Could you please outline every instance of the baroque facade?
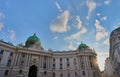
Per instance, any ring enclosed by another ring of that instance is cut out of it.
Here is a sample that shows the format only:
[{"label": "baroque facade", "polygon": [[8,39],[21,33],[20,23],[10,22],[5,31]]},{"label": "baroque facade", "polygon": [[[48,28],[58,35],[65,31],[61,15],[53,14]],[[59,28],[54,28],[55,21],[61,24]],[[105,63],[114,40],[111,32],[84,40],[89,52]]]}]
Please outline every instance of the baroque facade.
[{"label": "baroque facade", "polygon": [[[106,72],[105,74],[108,76],[105,77],[120,77],[120,27],[116,28],[118,29],[113,30],[110,36],[110,41],[109,39],[110,43],[110,50],[109,57],[106,62],[110,61],[109,62],[110,64],[109,67],[107,63],[106,63],[105,67],[106,69],[105,73]],[[110,76],[106,74],[109,74],[110,70],[109,72],[110,69],[111,67],[112,74],[111,72],[111,76]]]},{"label": "baroque facade", "polygon": [[26,42],[24,47],[23,45],[15,46],[10,43],[5,42],[1,40],[0,41],[0,77],[101,77],[99,68],[98,67],[97,60],[96,56],[98,55],[94,52],[96,51],[90,48],[90,47],[83,43],[80,44],[76,50],[64,51],[53,51],[50,49],[46,51],[41,45],[39,38],[38,38],[35,33],[34,35],[29,37]]}]

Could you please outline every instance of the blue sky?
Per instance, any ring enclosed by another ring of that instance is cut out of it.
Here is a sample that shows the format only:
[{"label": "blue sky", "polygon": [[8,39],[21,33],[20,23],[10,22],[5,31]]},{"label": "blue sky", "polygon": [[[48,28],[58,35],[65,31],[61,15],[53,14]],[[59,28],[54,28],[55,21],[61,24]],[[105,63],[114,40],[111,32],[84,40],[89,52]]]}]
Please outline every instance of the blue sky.
[{"label": "blue sky", "polygon": [[109,50],[109,36],[112,30],[113,30],[120,25],[120,9],[119,11],[120,5],[120,1],[118,0],[115,1],[111,0],[41,0],[18,0],[0,0],[0,39],[2,39],[7,42],[11,42],[15,45],[21,43],[25,44],[26,39],[30,36],[36,33],[37,35],[40,39],[42,45],[46,50],[50,48],[54,50],[69,50],[76,49],[81,42],[82,41],[92,48],[94,48],[98,54],[98,62],[101,70],[103,70],[104,66],[104,61],[107,56],[108,56]]}]

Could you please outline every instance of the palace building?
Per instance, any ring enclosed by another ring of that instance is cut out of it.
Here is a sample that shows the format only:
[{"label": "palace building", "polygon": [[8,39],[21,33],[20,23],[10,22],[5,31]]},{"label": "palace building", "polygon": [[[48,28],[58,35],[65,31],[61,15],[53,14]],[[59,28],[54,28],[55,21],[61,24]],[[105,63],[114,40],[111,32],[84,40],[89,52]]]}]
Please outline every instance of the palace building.
[{"label": "palace building", "polygon": [[2,40],[0,40],[0,77],[101,77],[100,72],[97,61],[97,55],[95,52],[95,50],[90,48],[90,47],[83,43],[80,44],[76,50],[64,51],[53,51],[50,49],[45,51],[41,44],[40,40],[35,34],[31,36],[26,40],[26,41],[24,46],[22,45],[15,46],[10,43],[8,43]]}]

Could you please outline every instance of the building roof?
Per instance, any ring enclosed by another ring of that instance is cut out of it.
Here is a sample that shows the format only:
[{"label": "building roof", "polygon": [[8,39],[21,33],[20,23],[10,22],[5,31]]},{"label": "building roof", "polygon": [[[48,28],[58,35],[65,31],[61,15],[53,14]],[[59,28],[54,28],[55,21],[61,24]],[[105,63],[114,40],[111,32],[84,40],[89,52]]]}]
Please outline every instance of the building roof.
[{"label": "building roof", "polygon": [[80,49],[88,47],[87,45],[81,42],[81,43],[78,48],[78,50],[82,50]]},{"label": "building roof", "polygon": [[119,27],[112,31],[110,35],[110,38],[114,33],[115,32],[120,32],[120,25]]},{"label": "building roof", "polygon": [[26,41],[26,45],[24,46],[28,47],[36,43],[36,42],[40,42],[40,39],[37,37],[35,33],[33,34],[35,35],[30,36]]}]

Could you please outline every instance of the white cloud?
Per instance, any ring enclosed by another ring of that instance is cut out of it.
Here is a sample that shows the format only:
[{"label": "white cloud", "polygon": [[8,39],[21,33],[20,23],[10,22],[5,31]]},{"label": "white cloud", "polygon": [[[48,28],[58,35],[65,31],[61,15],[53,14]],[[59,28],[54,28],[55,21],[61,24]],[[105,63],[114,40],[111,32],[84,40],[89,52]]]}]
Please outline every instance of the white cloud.
[{"label": "white cloud", "polygon": [[4,18],[5,17],[3,13],[1,11],[0,13],[0,20]]},{"label": "white cloud", "polygon": [[61,33],[66,32],[71,28],[67,25],[69,18],[69,11],[67,10],[65,10],[60,16],[59,15],[55,21],[54,20],[50,27],[50,30],[54,32],[58,32]]},{"label": "white cloud", "polygon": [[78,22],[77,27],[79,30],[82,26],[82,21],[81,21],[79,16],[76,17],[77,22]]},{"label": "white cloud", "polygon": [[60,12],[62,12],[62,10],[60,6],[56,1],[55,4]]},{"label": "white cloud", "polygon": [[16,39],[16,34],[14,30],[10,30],[9,33],[10,35],[9,36],[12,41],[15,41]]},{"label": "white cloud", "polygon": [[105,16],[100,19],[102,21],[103,21],[107,20],[107,16]]},{"label": "white cloud", "polygon": [[108,38],[102,43],[108,45],[109,45],[109,38]]},{"label": "white cloud", "polygon": [[86,28],[84,27],[82,27],[81,30],[76,33],[72,34],[71,36],[65,37],[65,39],[70,40],[75,39],[79,37],[83,34],[87,32]]},{"label": "white cloud", "polygon": [[75,48],[72,43],[71,41],[69,45],[68,44],[68,49],[72,50],[76,50],[76,46]]},{"label": "white cloud", "polygon": [[4,25],[1,21],[0,24],[0,32],[4,27]]},{"label": "white cloud", "polygon": [[87,32],[87,30],[83,25],[81,20],[79,16],[76,16],[77,25],[76,23],[77,27],[78,30],[79,28],[79,31],[69,36],[65,37],[65,40],[70,40],[75,39],[79,37],[83,34]]},{"label": "white cloud", "polygon": [[118,23],[115,27],[114,25],[114,29],[118,28],[119,26],[120,28],[120,23]]},{"label": "white cloud", "polygon": [[86,4],[88,8],[88,17],[87,15],[86,19],[89,19],[92,12],[96,7],[96,2],[95,2],[88,0],[86,2]]},{"label": "white cloud", "polygon": [[96,33],[96,40],[98,41],[102,39],[103,38],[107,37],[108,36],[108,32],[106,32],[104,28],[100,25],[100,21],[98,20],[95,21]]},{"label": "white cloud", "polygon": [[58,36],[56,36],[52,39],[56,39],[54,40],[58,39]]},{"label": "white cloud", "polygon": [[110,3],[110,0],[106,0],[103,2],[107,5],[111,4]]},{"label": "white cloud", "polygon": [[95,14],[98,16],[100,16],[100,13]]}]

